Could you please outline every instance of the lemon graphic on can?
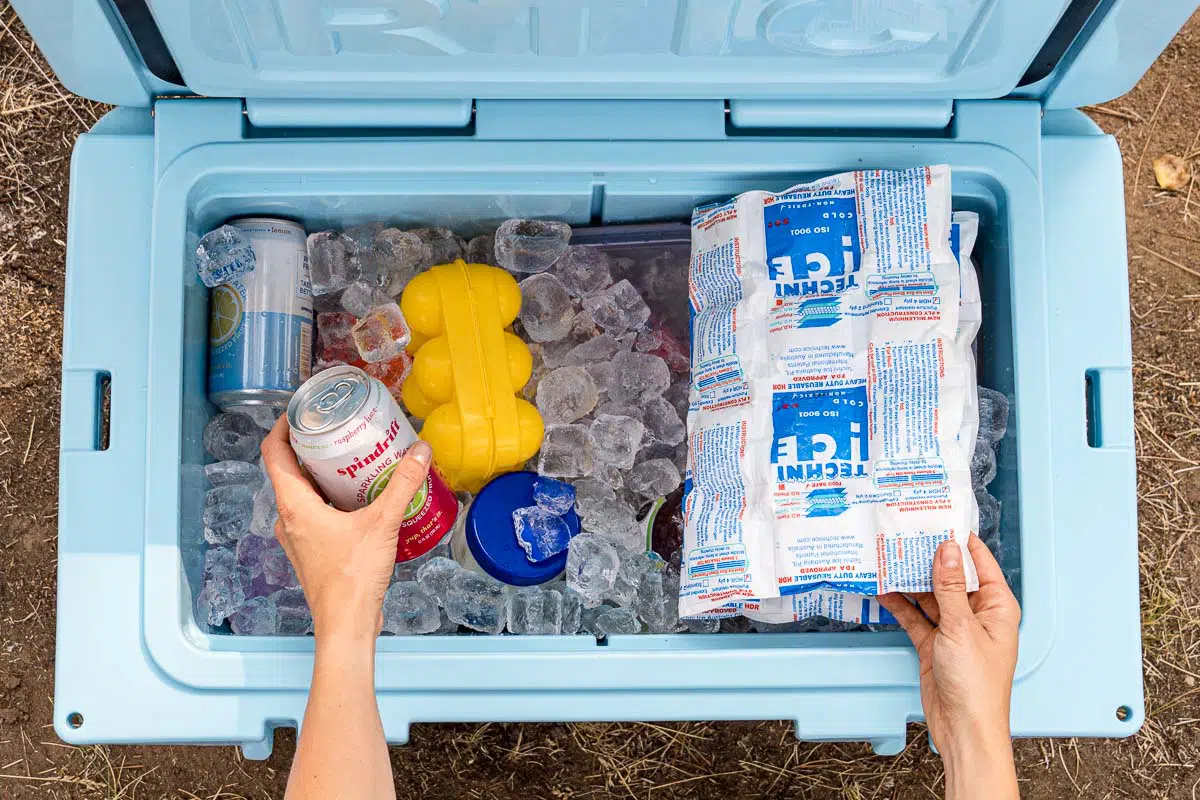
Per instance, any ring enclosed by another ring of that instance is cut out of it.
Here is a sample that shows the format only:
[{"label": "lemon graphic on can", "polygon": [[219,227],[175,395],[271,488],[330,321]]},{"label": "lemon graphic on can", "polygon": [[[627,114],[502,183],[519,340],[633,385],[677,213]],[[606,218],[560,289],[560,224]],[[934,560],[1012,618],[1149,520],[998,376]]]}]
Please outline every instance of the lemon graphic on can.
[{"label": "lemon graphic on can", "polygon": [[211,347],[218,347],[232,339],[239,329],[243,312],[243,302],[240,292],[230,284],[222,284],[211,291],[210,343]]},{"label": "lemon graphic on can", "polygon": [[[421,485],[405,510],[404,519],[408,520],[417,514],[424,507],[429,490],[429,482],[427,478]],[[367,492],[368,503],[373,502],[385,489],[397,464],[392,464],[373,480]]]}]

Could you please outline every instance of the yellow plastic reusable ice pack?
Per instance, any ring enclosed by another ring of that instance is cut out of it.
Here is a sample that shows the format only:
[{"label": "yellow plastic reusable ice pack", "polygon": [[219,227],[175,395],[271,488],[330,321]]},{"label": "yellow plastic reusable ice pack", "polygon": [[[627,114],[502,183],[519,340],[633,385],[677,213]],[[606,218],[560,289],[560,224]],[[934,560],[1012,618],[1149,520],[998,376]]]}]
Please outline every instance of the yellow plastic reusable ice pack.
[{"label": "yellow plastic reusable ice pack", "polygon": [[514,395],[530,380],[533,359],[527,345],[507,329],[520,310],[521,292],[514,278],[501,268],[458,261],[436,266],[412,279],[402,293],[400,306],[413,332],[409,349],[414,355],[413,371],[402,387],[402,398],[410,414],[425,420],[419,435],[433,447],[437,465],[454,489],[476,492],[496,474],[519,469],[540,447],[544,433],[543,420],[534,406]]}]

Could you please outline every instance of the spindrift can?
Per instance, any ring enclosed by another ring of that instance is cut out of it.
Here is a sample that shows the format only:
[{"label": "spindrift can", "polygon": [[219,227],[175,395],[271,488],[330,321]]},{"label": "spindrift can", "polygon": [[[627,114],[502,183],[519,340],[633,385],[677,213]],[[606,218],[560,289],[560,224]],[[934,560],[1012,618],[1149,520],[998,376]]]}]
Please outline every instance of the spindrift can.
[{"label": "spindrift can", "polygon": [[248,237],[256,255],[256,268],[251,272],[211,290],[208,390],[210,400],[222,408],[245,405],[265,405],[283,409],[294,391],[311,375],[313,309],[305,231],[298,223],[272,218],[243,218],[228,222]]},{"label": "spindrift can", "polygon": [[[395,467],[407,449],[417,441],[417,435],[383,384],[354,366],[337,366],[318,373],[296,391],[287,407],[291,445],[301,463],[307,468],[333,505],[342,510],[358,509],[374,501],[387,485]],[[440,543],[453,526],[458,513],[458,500],[435,468],[431,468],[425,482],[409,505],[400,526],[396,562],[408,561],[423,555]]]}]

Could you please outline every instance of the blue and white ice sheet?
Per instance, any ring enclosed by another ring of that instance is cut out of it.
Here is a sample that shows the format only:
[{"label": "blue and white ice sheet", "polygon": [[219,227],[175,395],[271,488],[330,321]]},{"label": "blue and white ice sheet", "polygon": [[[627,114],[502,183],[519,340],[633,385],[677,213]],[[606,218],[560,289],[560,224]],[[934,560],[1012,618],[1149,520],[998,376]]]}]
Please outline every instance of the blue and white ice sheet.
[{"label": "blue and white ice sheet", "polygon": [[[972,343],[980,325],[978,286],[968,258],[961,273],[954,250],[973,241],[977,220],[970,214],[952,231],[949,167],[937,166],[903,171],[866,171],[837,175],[778,194],[751,191],[723,204],[696,209],[692,223],[693,379],[689,427],[690,459],[685,501],[685,551],[680,613],[686,617],[739,603],[749,616],[789,619],[816,604],[843,612],[855,602],[835,595],[873,596],[888,591],[929,591],[933,550],[947,537],[963,543],[971,588],[978,583],[964,544],[978,517],[969,477],[976,400]],[[813,594],[784,604],[776,599]]]}]

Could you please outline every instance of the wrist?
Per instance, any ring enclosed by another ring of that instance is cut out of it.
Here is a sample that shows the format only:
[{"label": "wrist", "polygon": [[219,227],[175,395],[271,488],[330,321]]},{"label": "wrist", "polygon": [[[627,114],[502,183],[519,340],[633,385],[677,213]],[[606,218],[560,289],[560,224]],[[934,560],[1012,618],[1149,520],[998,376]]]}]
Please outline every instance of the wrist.
[{"label": "wrist", "polygon": [[1008,720],[996,723],[985,723],[974,719],[956,726],[954,735],[937,744],[944,763],[946,792],[947,798],[995,797],[999,798],[1016,797],[1016,778]]}]

